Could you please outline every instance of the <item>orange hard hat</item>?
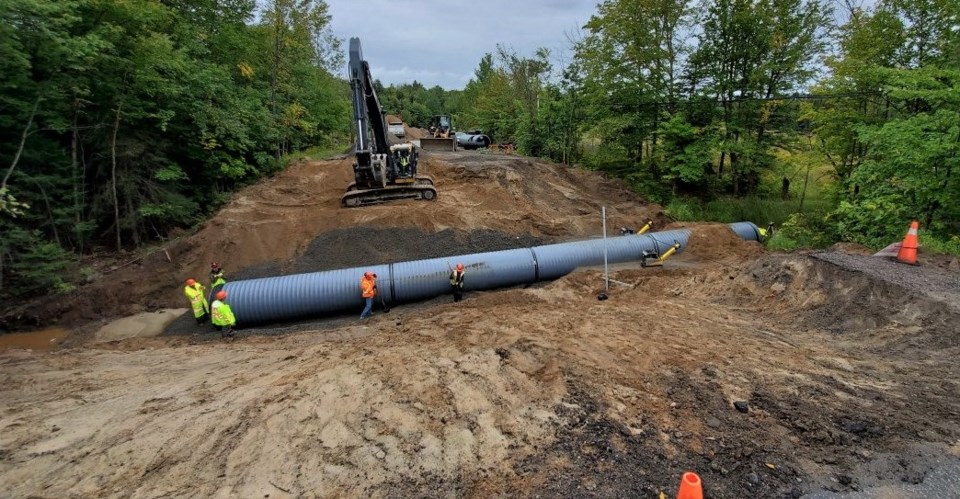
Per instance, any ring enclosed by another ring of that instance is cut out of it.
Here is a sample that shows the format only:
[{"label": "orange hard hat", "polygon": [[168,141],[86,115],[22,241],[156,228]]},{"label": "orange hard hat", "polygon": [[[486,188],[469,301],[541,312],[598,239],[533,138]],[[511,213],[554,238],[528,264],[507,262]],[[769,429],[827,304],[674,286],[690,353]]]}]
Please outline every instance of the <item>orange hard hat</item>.
[{"label": "orange hard hat", "polygon": [[189,278],[186,280],[186,284],[189,286],[194,286],[196,283],[195,279]]},{"label": "orange hard hat", "polygon": [[222,300],[226,298],[228,296],[227,295],[226,291],[219,291],[215,296],[216,299],[218,300]]},{"label": "orange hard hat", "polygon": [[462,263],[458,263],[456,266],[456,269],[461,271],[464,270],[464,265]]}]

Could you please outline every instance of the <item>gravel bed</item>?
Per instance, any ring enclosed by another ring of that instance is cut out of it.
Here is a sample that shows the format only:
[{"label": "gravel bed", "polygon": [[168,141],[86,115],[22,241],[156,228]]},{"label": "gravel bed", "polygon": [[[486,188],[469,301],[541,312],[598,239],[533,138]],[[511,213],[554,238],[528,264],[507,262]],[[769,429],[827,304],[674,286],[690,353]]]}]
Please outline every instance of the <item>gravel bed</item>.
[{"label": "gravel bed", "polygon": [[543,244],[544,240],[528,235],[515,236],[492,230],[484,229],[467,232],[448,229],[432,233],[413,228],[391,228],[358,227],[325,232],[313,240],[291,266],[289,273],[302,273],[404,261],[444,257],[458,255],[529,247]]}]

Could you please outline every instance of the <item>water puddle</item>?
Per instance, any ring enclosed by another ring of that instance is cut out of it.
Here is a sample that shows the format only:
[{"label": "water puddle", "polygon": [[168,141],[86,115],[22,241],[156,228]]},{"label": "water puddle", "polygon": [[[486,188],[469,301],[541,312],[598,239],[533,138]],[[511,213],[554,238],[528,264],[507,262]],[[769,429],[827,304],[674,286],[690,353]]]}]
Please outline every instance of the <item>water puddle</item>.
[{"label": "water puddle", "polygon": [[69,333],[66,329],[60,328],[49,328],[47,329],[24,333],[16,333],[0,335],[0,351],[5,351],[13,349],[27,349],[39,351],[47,351],[56,348],[67,337]]}]

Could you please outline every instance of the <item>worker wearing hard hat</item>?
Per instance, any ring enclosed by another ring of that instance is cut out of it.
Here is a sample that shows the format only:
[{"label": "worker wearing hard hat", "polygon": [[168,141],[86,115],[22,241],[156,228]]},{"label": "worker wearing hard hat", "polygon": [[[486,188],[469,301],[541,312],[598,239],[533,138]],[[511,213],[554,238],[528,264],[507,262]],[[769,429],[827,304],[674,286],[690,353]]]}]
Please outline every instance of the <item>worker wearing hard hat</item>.
[{"label": "worker wearing hard hat", "polygon": [[458,302],[462,299],[464,282],[464,266],[462,263],[458,263],[455,269],[451,270],[449,280],[454,298],[454,302]]},{"label": "worker wearing hard hat", "polygon": [[360,285],[362,298],[365,300],[365,306],[361,314],[360,319],[366,319],[372,315],[373,300],[377,293],[376,281],[377,275],[371,272],[364,272]]},{"label": "worker wearing hard hat", "polygon": [[186,280],[186,284],[183,292],[190,302],[193,313],[198,324],[202,323],[209,312],[209,305],[205,293],[205,289],[202,284],[191,278]]},{"label": "worker wearing hard hat", "polygon": [[215,300],[215,295],[222,289],[226,282],[223,270],[219,263],[215,262],[211,262],[210,279],[210,290],[209,301],[211,302]]},{"label": "worker wearing hard hat", "polygon": [[221,337],[230,337],[234,336],[233,328],[236,324],[236,320],[231,308],[226,302],[227,295],[227,291],[219,291],[215,296],[215,300],[211,305],[211,316],[213,325],[221,332]]}]

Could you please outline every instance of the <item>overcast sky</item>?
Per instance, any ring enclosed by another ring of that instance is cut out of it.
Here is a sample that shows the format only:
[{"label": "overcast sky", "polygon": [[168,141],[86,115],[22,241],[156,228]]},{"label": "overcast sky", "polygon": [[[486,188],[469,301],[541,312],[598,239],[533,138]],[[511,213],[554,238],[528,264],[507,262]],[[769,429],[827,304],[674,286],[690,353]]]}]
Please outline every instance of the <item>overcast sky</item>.
[{"label": "overcast sky", "polygon": [[498,43],[511,47],[521,55],[532,56],[537,47],[547,47],[555,54],[567,51],[568,43],[565,34],[574,32],[585,23],[595,11],[597,0],[477,0],[473,1],[443,0],[327,0],[332,18],[332,28],[335,34],[344,41],[343,50],[347,50],[349,37],[360,37],[364,57],[370,64],[373,77],[386,84],[419,81],[428,87],[439,85],[447,89],[460,89],[468,82],[484,53],[495,52]]}]

